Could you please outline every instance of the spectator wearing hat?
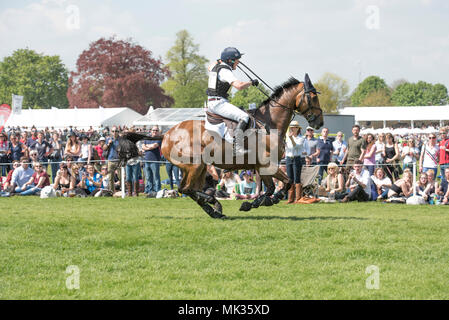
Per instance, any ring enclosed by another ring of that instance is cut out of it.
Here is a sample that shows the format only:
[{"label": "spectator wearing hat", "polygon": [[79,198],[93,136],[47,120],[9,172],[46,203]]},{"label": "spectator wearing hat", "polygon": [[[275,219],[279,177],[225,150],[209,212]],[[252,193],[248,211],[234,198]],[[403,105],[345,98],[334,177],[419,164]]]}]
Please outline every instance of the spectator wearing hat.
[{"label": "spectator wearing hat", "polygon": [[314,129],[311,127],[309,125],[306,129],[306,133],[304,143],[303,156],[308,156],[311,158],[312,164],[313,165],[317,164],[316,163],[316,158],[318,155],[317,146],[318,142],[316,138],[315,140],[314,133]]},{"label": "spectator wearing hat", "polygon": [[440,174],[442,177],[442,181],[446,181],[446,177],[445,172],[446,168],[449,168],[449,139],[447,133],[447,128],[441,128],[439,132],[440,133],[440,137],[441,139],[439,143],[439,153],[440,151],[439,158]]},{"label": "spectator wearing hat", "polygon": [[328,174],[324,182],[324,186],[329,198],[339,200],[344,197],[345,186],[343,174],[339,172],[339,168],[337,164],[333,162],[330,162],[327,167]]},{"label": "spectator wearing hat", "polygon": [[75,132],[74,131],[70,131],[67,143],[65,148],[64,155],[64,159],[68,156],[72,157],[73,161],[77,161],[80,155],[81,151],[81,146],[77,136]]},{"label": "spectator wearing hat", "polygon": [[303,152],[304,138],[301,134],[301,128],[297,120],[290,123],[289,130],[287,136],[285,153],[286,159],[286,163],[287,175],[292,183],[292,185],[288,192],[288,203],[290,204],[294,203],[301,198],[302,191],[301,178],[301,173],[303,162],[302,156]]},{"label": "spectator wearing hat", "polygon": [[320,185],[323,178],[323,175],[325,171],[327,172],[328,165],[331,160],[332,155],[334,150],[333,149],[333,145],[329,138],[328,139],[329,129],[327,128],[323,128],[321,133],[321,137],[318,141],[317,146],[317,164],[320,165],[319,170],[319,183]]}]

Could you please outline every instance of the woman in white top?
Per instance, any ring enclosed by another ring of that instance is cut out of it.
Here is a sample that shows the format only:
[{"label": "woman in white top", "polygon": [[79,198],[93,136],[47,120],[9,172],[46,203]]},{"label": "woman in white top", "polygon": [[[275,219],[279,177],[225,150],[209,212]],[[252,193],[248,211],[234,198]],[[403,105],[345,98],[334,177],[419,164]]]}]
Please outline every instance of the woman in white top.
[{"label": "woman in white top", "polygon": [[235,186],[241,182],[241,180],[237,174],[235,174],[231,171],[227,170],[223,170],[222,177],[222,178],[219,184],[221,190],[225,191],[229,196],[230,198],[233,194],[235,197],[236,191]]},{"label": "woman in white top", "polygon": [[301,173],[302,167],[303,162],[301,157],[303,152],[304,138],[301,134],[301,127],[297,121],[292,121],[290,124],[289,129],[286,140],[286,147],[285,151],[286,161],[287,175],[292,183],[292,185],[288,192],[288,202],[289,204],[293,203],[298,200],[302,197]]},{"label": "woman in white top", "polygon": [[405,146],[402,150],[401,157],[403,160],[403,169],[408,168],[413,169],[413,164],[415,164],[419,156],[419,149],[415,147],[415,142],[413,139],[409,139],[408,142],[407,146]]},{"label": "woman in white top", "polygon": [[436,136],[435,134],[430,134],[428,142],[423,145],[421,153],[419,162],[420,166],[420,173],[424,173],[430,170],[434,170],[434,175],[436,177],[439,160],[439,147],[437,143]]},{"label": "woman in white top", "polygon": [[385,150],[385,133],[380,133],[382,134],[379,134],[378,138],[375,144],[376,148],[375,160],[377,165],[380,164],[384,164],[385,162],[383,154]]},{"label": "woman in white top", "polygon": [[90,164],[90,162],[92,155],[92,145],[89,143],[88,138],[86,135],[82,135],[81,137],[81,141],[82,143],[80,149],[81,149],[80,153],[81,151],[80,157],[78,161],[81,162],[87,162],[87,164]]}]

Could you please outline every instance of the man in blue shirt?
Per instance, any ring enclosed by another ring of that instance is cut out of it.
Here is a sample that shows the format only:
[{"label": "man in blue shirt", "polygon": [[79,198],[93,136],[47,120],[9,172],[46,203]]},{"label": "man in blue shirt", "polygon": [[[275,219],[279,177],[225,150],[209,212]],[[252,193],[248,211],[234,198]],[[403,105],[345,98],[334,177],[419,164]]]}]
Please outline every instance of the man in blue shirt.
[{"label": "man in blue shirt", "polygon": [[115,126],[111,129],[112,137],[109,137],[103,147],[103,151],[109,150],[107,158],[108,162],[107,165],[108,169],[109,181],[109,190],[115,191],[114,184],[114,180],[115,172],[117,169],[120,181],[121,179],[121,170],[118,170],[118,159],[119,159],[117,150],[119,143],[118,137],[119,139],[119,133],[118,128]]},{"label": "man in blue shirt", "polygon": [[[157,192],[161,190],[160,168],[161,154],[161,146],[162,142],[160,140],[154,141],[148,140],[144,140],[142,147],[142,149],[145,153],[145,176],[146,178],[145,193],[148,194],[151,192]],[[150,131],[151,136],[156,136],[160,134],[158,126],[154,126]]]},{"label": "man in blue shirt", "polygon": [[330,162],[333,151],[333,144],[328,138],[329,129],[327,128],[323,128],[321,137],[318,141],[317,146],[317,150],[318,154],[317,159],[317,164],[320,165],[319,172],[319,182],[321,185],[321,181],[325,170],[327,173],[327,166]]}]

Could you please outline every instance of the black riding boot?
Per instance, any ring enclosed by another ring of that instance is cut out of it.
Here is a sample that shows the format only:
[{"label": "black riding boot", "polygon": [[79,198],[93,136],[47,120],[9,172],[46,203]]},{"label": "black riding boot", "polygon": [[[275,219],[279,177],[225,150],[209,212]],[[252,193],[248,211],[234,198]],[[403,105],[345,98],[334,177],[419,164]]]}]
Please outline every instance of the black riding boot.
[{"label": "black riding boot", "polygon": [[244,120],[240,120],[234,132],[234,154],[235,156],[240,155],[244,155],[249,152],[244,148],[244,132],[247,126],[247,124]]}]

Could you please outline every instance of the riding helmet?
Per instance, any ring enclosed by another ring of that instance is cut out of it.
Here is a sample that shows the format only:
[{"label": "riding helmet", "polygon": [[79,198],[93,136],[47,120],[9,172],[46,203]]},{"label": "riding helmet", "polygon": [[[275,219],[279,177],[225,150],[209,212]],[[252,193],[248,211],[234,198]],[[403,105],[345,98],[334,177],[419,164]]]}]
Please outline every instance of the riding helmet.
[{"label": "riding helmet", "polygon": [[221,60],[223,61],[240,59],[243,54],[244,53],[240,53],[239,50],[233,47],[227,47],[229,48],[225,48],[221,54]]}]

